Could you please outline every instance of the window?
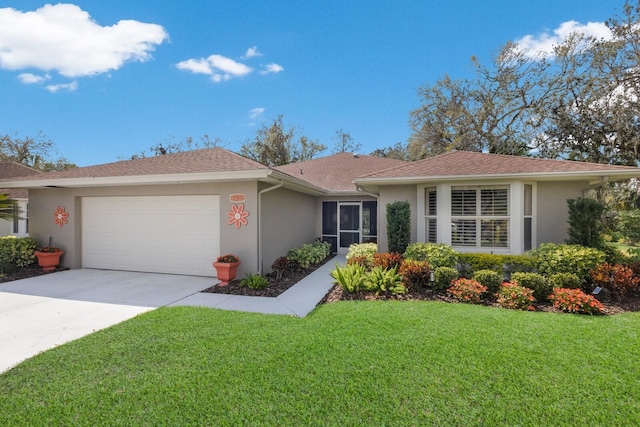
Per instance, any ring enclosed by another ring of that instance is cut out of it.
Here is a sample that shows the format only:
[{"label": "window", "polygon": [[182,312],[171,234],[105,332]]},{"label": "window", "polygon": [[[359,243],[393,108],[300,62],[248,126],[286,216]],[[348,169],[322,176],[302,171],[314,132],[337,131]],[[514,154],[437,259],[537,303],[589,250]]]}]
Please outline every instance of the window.
[{"label": "window", "polygon": [[13,231],[14,235],[19,233],[19,207],[17,201],[13,206]]},{"label": "window", "polygon": [[526,251],[532,249],[532,214],[533,210],[532,206],[533,198],[533,185],[524,185],[524,241],[524,245],[523,249]]},{"label": "window", "polygon": [[452,217],[451,232],[452,245],[456,246],[489,247],[508,247],[509,241],[509,187],[453,187],[451,194],[451,213]]},{"label": "window", "polygon": [[426,188],[425,191],[425,230],[426,234],[425,239],[426,242],[437,243],[437,193],[436,188]]}]

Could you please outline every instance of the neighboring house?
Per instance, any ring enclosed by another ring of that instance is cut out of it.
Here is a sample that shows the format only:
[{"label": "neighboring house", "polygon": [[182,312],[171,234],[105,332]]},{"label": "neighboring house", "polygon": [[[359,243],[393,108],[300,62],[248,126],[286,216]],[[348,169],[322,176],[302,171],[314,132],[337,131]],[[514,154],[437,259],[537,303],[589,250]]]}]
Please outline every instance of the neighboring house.
[{"label": "neighboring house", "polygon": [[[12,236],[23,237],[28,236],[28,189],[3,189],[0,186],[0,194],[8,194],[9,197],[17,202],[16,209],[16,217],[12,220],[4,220],[0,219],[0,236]],[[0,180],[17,177],[37,175],[41,172],[21,164],[13,162],[0,162]]]},{"label": "neighboring house", "polygon": [[64,248],[63,265],[73,268],[99,268],[213,276],[215,272],[211,264],[219,254],[234,253],[242,259],[240,275],[250,272],[270,272],[273,261],[293,248],[320,238],[330,241],[335,252],[345,252],[352,243],[377,241],[382,252],[387,248],[385,206],[392,201],[410,201],[412,217],[412,241],[436,241],[450,244],[459,250],[518,254],[543,242],[562,242],[567,236],[567,199],[585,195],[587,190],[606,182],[640,177],[639,168],[462,152],[454,152],[416,162],[410,162],[346,153],[278,167],[270,168],[221,148],[213,148],[93,166],[1,181],[0,188],[29,189],[30,211],[30,234],[45,245],[51,236],[55,245]]}]

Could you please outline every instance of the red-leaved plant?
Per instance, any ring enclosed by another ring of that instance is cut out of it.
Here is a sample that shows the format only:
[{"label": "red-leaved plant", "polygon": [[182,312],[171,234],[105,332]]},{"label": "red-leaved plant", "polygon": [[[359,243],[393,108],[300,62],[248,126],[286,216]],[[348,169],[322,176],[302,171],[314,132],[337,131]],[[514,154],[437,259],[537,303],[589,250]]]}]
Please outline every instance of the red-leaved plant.
[{"label": "red-leaved plant", "polygon": [[579,289],[555,288],[552,293],[548,298],[553,302],[553,306],[564,311],[571,313],[596,314],[601,314],[603,310],[603,306],[594,296],[585,294],[584,292]]},{"label": "red-leaved plant", "polygon": [[459,301],[470,303],[477,303],[481,302],[482,296],[487,290],[488,288],[479,283],[477,280],[461,278],[454,281],[451,286],[447,289],[447,293]]},{"label": "red-leaved plant", "polygon": [[621,299],[625,297],[630,293],[638,290],[638,286],[640,282],[640,278],[636,277],[632,269],[622,265],[605,263],[596,266],[590,273],[591,277],[596,285],[608,290],[614,295]]}]

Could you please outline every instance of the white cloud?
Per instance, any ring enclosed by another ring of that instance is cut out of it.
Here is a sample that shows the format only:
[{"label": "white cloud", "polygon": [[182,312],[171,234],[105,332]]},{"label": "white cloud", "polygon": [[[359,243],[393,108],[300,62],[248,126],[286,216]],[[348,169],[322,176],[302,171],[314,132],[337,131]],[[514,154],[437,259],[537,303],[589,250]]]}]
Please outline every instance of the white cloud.
[{"label": "white cloud", "polygon": [[600,39],[610,39],[612,34],[608,27],[602,22],[590,22],[586,24],[581,24],[576,21],[569,21],[563,23],[551,33],[547,32],[537,35],[527,35],[515,41],[515,42],[526,55],[531,58],[535,58],[540,56],[549,57],[554,57],[554,47],[560,44],[572,34],[579,33]]},{"label": "white cloud", "polygon": [[274,73],[278,73],[284,71],[284,69],[281,65],[274,63],[270,63],[263,67],[263,68],[260,72],[260,74],[266,75],[267,74]]},{"label": "white cloud", "polygon": [[75,91],[78,87],[78,85],[77,81],[73,81],[73,82],[66,84],[47,85],[45,88],[52,93],[56,93],[60,91],[64,91],[71,92]]},{"label": "white cloud", "polygon": [[42,83],[51,79],[51,76],[47,74],[43,76],[39,76],[31,73],[23,73],[17,76],[22,83],[27,84],[35,84]]},{"label": "white cloud", "polygon": [[258,108],[254,108],[249,111],[249,115],[251,119],[255,119],[261,115],[266,111],[266,109],[262,107],[256,107]]},{"label": "white cloud", "polygon": [[[145,61],[151,58],[151,52],[167,38],[168,34],[162,26],[130,20],[122,20],[111,26],[102,26],[96,23],[87,12],[72,4],[48,4],[34,11],[22,12],[12,8],[0,8],[0,68],[11,70],[34,68],[45,71],[55,71],[64,76],[72,78],[99,74],[120,68],[128,61]],[[74,86],[74,83],[61,86]]]},{"label": "white cloud", "polygon": [[245,55],[242,56],[243,59],[247,59],[258,56],[262,56],[263,55],[260,51],[259,53],[257,46],[253,46],[246,51]]},{"label": "white cloud", "polygon": [[241,77],[254,71],[249,67],[230,58],[220,55],[214,54],[207,58],[189,59],[176,64],[176,68],[199,74],[203,74],[210,75],[212,80],[215,82],[227,81],[233,77]]}]

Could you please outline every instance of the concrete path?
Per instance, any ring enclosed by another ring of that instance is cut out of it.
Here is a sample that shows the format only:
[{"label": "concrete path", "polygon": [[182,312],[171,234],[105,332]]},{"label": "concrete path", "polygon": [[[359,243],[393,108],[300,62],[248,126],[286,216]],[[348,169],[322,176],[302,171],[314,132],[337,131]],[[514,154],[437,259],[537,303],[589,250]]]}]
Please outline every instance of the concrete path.
[{"label": "concrete path", "polygon": [[270,314],[281,314],[303,317],[312,311],[332,286],[329,274],[335,263],[344,264],[344,256],[338,256],[276,298],[237,296],[199,292],[217,283],[215,278],[87,269],[66,271],[0,284],[0,373],[40,352],[118,323],[155,308],[166,306],[201,306],[221,309]]}]

